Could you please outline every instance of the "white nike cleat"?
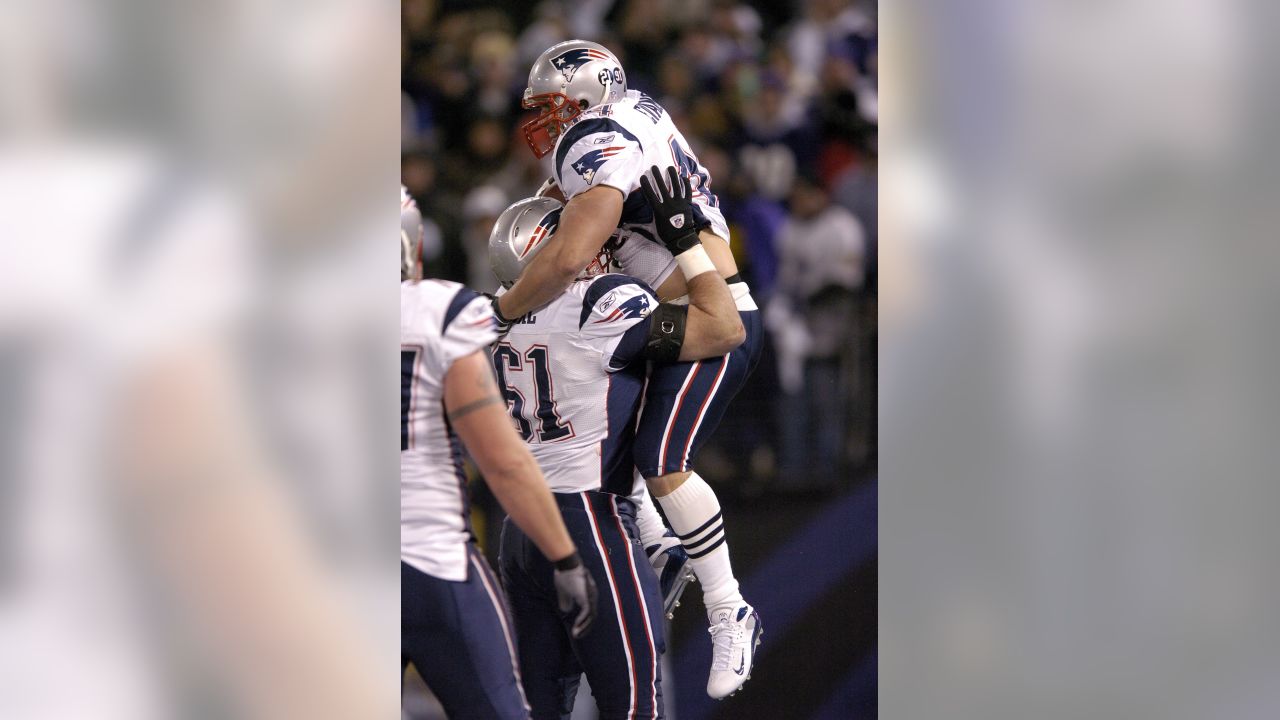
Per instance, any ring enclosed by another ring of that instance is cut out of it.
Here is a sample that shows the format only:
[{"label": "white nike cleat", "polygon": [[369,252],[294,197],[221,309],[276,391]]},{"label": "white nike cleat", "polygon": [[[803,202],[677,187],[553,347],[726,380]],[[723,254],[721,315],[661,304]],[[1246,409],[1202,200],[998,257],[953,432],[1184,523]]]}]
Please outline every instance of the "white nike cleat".
[{"label": "white nike cleat", "polygon": [[709,631],[712,639],[713,657],[707,688],[708,695],[715,699],[721,699],[736,692],[751,675],[755,651],[760,642],[762,627],[757,612],[749,605],[743,605],[734,610],[717,611]]}]

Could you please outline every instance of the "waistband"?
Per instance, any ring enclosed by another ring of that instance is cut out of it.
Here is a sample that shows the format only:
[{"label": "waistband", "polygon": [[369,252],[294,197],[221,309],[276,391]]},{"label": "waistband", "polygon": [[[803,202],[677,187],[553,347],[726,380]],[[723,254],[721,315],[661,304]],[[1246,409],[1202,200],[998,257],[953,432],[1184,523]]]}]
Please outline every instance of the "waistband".
[{"label": "waistband", "polygon": [[619,514],[627,517],[634,518],[636,513],[636,507],[633,501],[627,497],[610,493],[594,491],[586,491],[575,493],[552,493],[557,505],[563,510],[584,510],[583,499],[585,497],[593,510],[612,513],[615,506]]}]

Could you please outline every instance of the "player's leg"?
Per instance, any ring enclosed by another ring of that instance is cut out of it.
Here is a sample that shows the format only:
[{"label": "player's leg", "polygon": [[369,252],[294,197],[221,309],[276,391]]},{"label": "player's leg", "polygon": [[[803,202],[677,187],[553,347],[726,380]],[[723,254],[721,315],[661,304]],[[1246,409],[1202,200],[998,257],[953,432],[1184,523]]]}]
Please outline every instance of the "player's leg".
[{"label": "player's leg", "polygon": [[707,611],[728,610],[742,603],[729,557],[720,504],[712,488],[692,471],[693,458],[713,433],[728,406],[758,360],[762,332],[758,310],[741,313],[748,338],[738,349],[726,356],[698,362],[656,365],[651,370],[636,435],[635,462],[647,482],[649,491],[663,511],[671,527],[682,542],[700,582]]},{"label": "player's leg", "polygon": [[634,509],[627,499],[599,493],[585,493],[577,497],[582,504],[580,516],[588,523],[589,537],[575,540],[598,589],[598,614],[594,625],[584,637],[573,641],[574,650],[586,674],[602,720],[663,718],[660,671],[660,655],[665,647],[659,607],[661,603],[655,576],[648,572],[634,525]]},{"label": "player's leg", "polygon": [[696,578],[692,571],[687,553],[674,531],[667,527],[656,509],[656,504],[649,492],[642,476],[637,471],[636,488],[630,498],[636,506],[636,523],[641,544],[658,578],[665,616],[670,620],[674,608],[679,606],[681,597],[688,584]]},{"label": "player's leg", "polygon": [[741,313],[747,336],[744,344],[725,357],[691,363],[656,365],[651,371],[636,437],[635,459],[638,468],[646,478],[648,487],[686,550],[702,589],[715,644],[709,693],[718,698],[737,689],[749,674],[760,629],[756,611],[743,601],[732,567],[721,508],[713,489],[692,470],[693,458],[713,433],[732,400],[758,362],[763,332],[758,310]]},{"label": "player's leg", "polygon": [[455,720],[524,720],[530,716],[518,678],[512,631],[496,580],[479,554],[470,547],[469,574],[466,582],[451,582],[432,577],[402,562],[402,652],[413,664],[444,707],[447,715]]},{"label": "player's leg", "polygon": [[508,519],[503,523],[499,567],[514,621],[523,685],[535,720],[558,720],[571,714],[582,672],[569,641],[569,636],[559,612],[550,566],[537,548],[519,528]]}]

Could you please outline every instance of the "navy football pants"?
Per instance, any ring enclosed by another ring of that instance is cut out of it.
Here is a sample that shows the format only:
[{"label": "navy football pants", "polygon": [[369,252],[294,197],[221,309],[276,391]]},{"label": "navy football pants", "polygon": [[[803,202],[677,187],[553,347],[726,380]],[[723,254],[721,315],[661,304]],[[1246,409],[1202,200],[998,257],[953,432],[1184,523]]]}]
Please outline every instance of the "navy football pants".
[{"label": "navy football pants", "polygon": [[569,717],[582,672],[587,676],[602,720],[662,718],[659,656],[663,652],[662,605],[657,579],[637,539],[633,504],[626,498],[599,492],[554,494],[567,528],[598,588],[597,618],[584,637],[574,641],[569,634],[572,617],[562,616],[558,609],[551,564],[510,520],[504,521],[499,565],[514,616],[524,687],[536,720],[559,720]]},{"label": "navy football pants", "polygon": [[401,562],[402,582],[402,671],[411,661],[426,683],[441,702],[450,720],[526,720],[529,716],[519,679],[514,648],[515,638],[497,579],[472,543],[468,543],[468,579],[464,582],[441,580]]},{"label": "navy football pants", "polygon": [[757,364],[764,345],[764,331],[760,310],[739,312],[746,332],[745,341],[726,356],[701,361],[651,364],[634,445],[634,462],[643,477],[651,478],[692,469],[693,458],[715,431],[729,405]]}]

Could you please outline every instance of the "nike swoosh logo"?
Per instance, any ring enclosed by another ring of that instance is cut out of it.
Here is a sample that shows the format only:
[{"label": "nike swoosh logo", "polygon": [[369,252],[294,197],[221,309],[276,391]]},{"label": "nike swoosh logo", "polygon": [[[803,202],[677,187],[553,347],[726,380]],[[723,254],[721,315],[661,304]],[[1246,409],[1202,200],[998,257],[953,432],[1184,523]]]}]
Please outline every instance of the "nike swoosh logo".
[{"label": "nike swoosh logo", "polygon": [[742,675],[744,671],[745,665],[745,656],[740,659],[740,664],[739,668],[735,670],[735,674]]}]

